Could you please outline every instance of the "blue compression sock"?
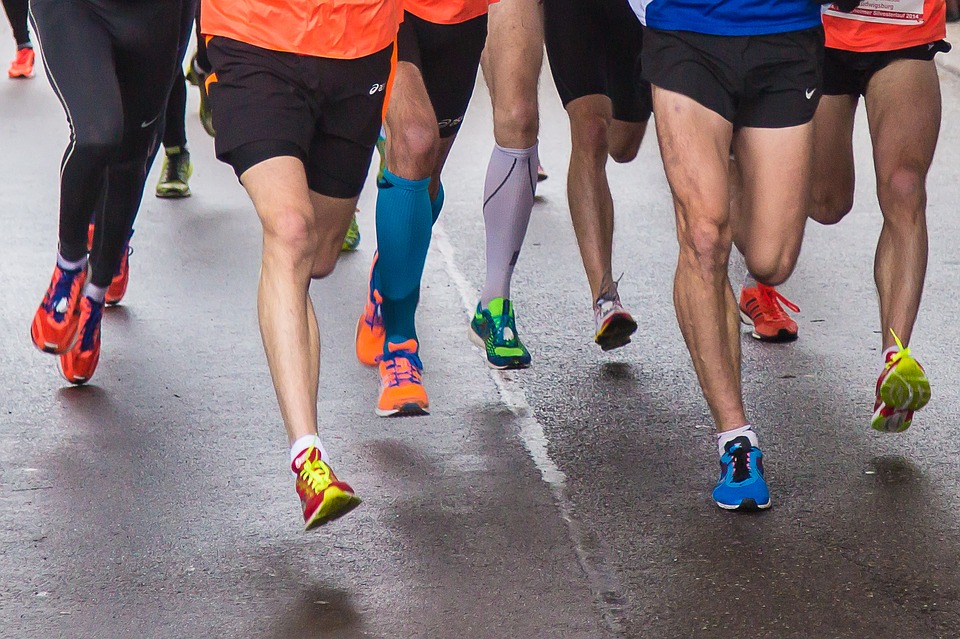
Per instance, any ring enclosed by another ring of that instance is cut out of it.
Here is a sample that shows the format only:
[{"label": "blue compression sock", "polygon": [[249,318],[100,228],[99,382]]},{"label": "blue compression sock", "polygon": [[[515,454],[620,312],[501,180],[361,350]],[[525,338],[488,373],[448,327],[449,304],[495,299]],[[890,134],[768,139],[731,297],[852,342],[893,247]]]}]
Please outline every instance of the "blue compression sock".
[{"label": "blue compression sock", "polygon": [[382,181],[378,182],[378,195],[376,211],[376,225],[379,256],[375,275],[383,302],[382,307],[386,337],[384,354],[388,354],[388,343],[398,344],[416,338],[415,315],[419,298],[420,284],[431,237],[432,221],[432,209],[428,192],[429,178],[414,181],[401,178],[385,169]]},{"label": "blue compression sock", "polygon": [[[444,203],[444,189],[442,183],[440,183],[438,192],[436,197],[431,201],[432,219],[433,224],[435,224],[439,217]],[[379,271],[379,258],[373,268],[373,285],[375,290],[380,291],[381,287]]]}]

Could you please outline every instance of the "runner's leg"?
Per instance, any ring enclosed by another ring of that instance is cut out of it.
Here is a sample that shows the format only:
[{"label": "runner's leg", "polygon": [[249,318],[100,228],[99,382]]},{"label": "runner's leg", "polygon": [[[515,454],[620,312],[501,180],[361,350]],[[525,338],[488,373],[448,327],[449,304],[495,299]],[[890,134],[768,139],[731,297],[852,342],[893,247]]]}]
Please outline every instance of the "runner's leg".
[{"label": "runner's leg", "polygon": [[875,73],[868,85],[866,103],[873,145],[878,188],[878,197],[884,221],[877,247],[875,263],[875,276],[879,297],[884,350],[895,344],[891,331],[895,331],[905,345],[909,343],[921,299],[927,263],[926,180],[938,139],[941,117],[940,87],[935,61],[897,60]]},{"label": "runner's leg", "polygon": [[727,267],[732,240],[728,191],[729,152],[733,130],[732,123],[687,96],[654,86],[653,91],[655,121],[666,175],[672,191],[676,211],[680,251],[674,286],[674,301],[679,323],[701,385],[719,432],[736,429],[747,424],[741,394],[740,370],[739,322],[736,304],[727,274]]}]

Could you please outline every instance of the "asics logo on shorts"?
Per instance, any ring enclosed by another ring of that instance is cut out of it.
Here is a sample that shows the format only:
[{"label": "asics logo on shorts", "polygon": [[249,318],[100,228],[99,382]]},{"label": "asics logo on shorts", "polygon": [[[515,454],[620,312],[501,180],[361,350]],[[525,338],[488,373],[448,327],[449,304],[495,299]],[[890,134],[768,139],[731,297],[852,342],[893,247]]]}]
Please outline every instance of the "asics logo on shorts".
[{"label": "asics logo on shorts", "polygon": [[459,126],[462,122],[463,116],[451,119],[450,118],[438,121],[438,127],[442,129],[445,128]]},{"label": "asics logo on shorts", "polygon": [[385,90],[387,84],[374,83],[369,91],[369,95],[373,95],[377,93]]}]

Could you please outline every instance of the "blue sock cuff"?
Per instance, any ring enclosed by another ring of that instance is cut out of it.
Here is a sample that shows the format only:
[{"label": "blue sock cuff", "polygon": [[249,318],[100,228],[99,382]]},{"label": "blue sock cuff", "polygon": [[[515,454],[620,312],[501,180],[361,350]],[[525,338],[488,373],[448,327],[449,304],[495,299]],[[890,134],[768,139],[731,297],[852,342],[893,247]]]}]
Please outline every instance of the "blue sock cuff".
[{"label": "blue sock cuff", "polygon": [[444,202],[444,190],[442,182],[440,181],[437,196],[431,201],[431,205],[433,222],[436,223],[442,210]]},{"label": "blue sock cuff", "polygon": [[385,182],[393,186],[414,191],[425,190],[429,187],[430,178],[428,177],[421,180],[408,180],[397,176],[385,168],[383,172],[383,178]]}]

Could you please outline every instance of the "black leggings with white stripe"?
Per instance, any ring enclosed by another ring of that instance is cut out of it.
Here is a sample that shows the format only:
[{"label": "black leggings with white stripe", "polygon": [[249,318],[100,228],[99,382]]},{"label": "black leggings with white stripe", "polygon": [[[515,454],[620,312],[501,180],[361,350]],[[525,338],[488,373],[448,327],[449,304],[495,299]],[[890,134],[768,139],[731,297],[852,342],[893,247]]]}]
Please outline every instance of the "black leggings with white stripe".
[{"label": "black leggings with white stripe", "polygon": [[119,264],[141,200],[148,166],[158,143],[166,102],[176,71],[181,18],[181,0],[31,0],[31,18],[49,80],[62,103],[71,129],[71,139],[61,164],[59,250],[68,261],[78,261],[87,254],[87,228],[92,219],[97,223],[90,259],[92,284],[107,287]]}]

